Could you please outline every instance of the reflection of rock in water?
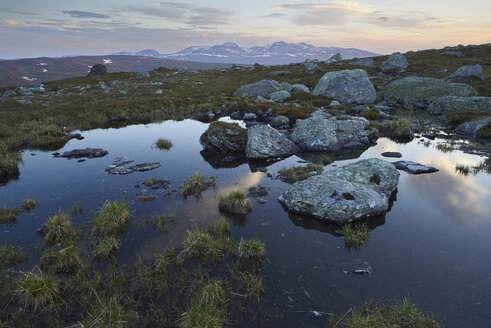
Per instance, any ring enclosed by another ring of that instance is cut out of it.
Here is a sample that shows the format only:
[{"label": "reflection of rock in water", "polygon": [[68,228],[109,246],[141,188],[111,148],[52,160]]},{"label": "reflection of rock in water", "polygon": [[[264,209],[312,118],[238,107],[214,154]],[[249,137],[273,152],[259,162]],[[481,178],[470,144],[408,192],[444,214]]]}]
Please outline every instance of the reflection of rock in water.
[{"label": "reflection of rock in water", "polygon": [[299,158],[301,158],[306,161],[315,162],[322,162],[321,157],[322,155],[329,156],[333,161],[340,160],[346,160],[359,158],[366,148],[362,149],[341,149],[337,151],[333,152],[321,153],[312,153],[304,152],[296,154]]},{"label": "reflection of rock in water", "polygon": [[234,225],[241,227],[245,226],[247,219],[247,215],[243,215],[228,213],[224,213],[220,212],[224,215],[223,216],[230,220],[234,223]]},{"label": "reflection of rock in water", "polygon": [[[289,217],[295,225],[307,229],[311,229],[316,230],[322,232],[326,232],[336,237],[341,237],[343,236],[341,228],[342,226],[338,224],[332,222],[319,220],[311,217],[298,214],[294,213],[289,213]],[[378,216],[372,217],[368,219],[359,221],[356,223],[366,223],[370,230],[373,230],[379,226],[385,224],[385,215]]]},{"label": "reflection of rock in water", "polygon": [[224,154],[220,152],[214,151],[208,149],[204,149],[200,151],[200,153],[204,160],[208,162],[212,167],[216,169],[223,168],[234,168],[246,163],[247,159],[243,156],[237,155]]},{"label": "reflection of rock in water", "polygon": [[20,175],[19,173],[15,173],[17,174],[7,175],[0,175],[0,186],[4,186],[8,184],[9,182],[14,180],[18,180]]}]

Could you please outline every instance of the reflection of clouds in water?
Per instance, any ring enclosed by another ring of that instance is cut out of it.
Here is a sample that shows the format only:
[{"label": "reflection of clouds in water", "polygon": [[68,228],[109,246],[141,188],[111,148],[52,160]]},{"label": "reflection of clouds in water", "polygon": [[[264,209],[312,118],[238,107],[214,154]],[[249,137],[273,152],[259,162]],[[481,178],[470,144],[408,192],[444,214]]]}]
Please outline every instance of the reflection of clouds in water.
[{"label": "reflection of clouds in water", "polygon": [[407,181],[407,184],[415,187],[440,208],[449,216],[463,223],[471,225],[476,225],[490,213],[490,209],[487,203],[488,199],[489,191],[482,183],[483,179],[477,180],[483,175],[471,176],[464,176],[458,175],[455,171],[455,163],[462,163],[475,165],[476,161],[469,159],[466,155],[457,153],[446,155],[434,156],[434,154],[420,154],[416,161],[423,164],[437,167],[441,172],[432,174],[416,176],[406,175],[401,176]]},{"label": "reflection of clouds in water", "polygon": [[168,214],[172,213],[176,219],[176,225],[174,226],[169,221],[169,231],[162,234],[139,236],[138,239],[141,239],[137,244],[143,245],[139,251],[139,255],[142,259],[147,260],[153,259],[157,250],[161,249],[166,246],[171,242],[178,250],[181,246],[182,241],[188,230],[196,226],[206,227],[206,223],[215,221],[222,216],[218,210],[218,195],[223,195],[235,189],[244,190],[259,183],[265,173],[257,172],[253,173],[249,172],[245,176],[239,177],[232,183],[219,188],[215,191],[209,190],[203,193],[203,198],[197,202],[192,196],[186,199],[178,198],[168,205],[163,213]]}]

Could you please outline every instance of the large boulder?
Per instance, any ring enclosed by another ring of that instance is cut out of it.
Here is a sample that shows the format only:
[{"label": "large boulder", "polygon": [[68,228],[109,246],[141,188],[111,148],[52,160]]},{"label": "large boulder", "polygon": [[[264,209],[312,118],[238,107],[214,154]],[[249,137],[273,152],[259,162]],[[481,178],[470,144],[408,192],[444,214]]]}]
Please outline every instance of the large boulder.
[{"label": "large boulder", "polygon": [[210,124],[207,130],[200,136],[200,142],[206,149],[226,153],[244,153],[247,142],[247,130],[241,127],[236,123],[229,123],[216,121]]},{"label": "large boulder", "polygon": [[359,69],[355,69],[353,70],[345,70],[326,73],[320,80],[314,89],[313,95],[326,97],[335,99],[347,104],[360,104],[373,103],[376,98],[376,91],[365,70]]},{"label": "large boulder", "polygon": [[382,214],[387,211],[389,204],[388,200],[392,192],[396,189],[399,177],[399,173],[391,163],[378,159],[369,159],[346,165],[334,170],[327,171],[323,173],[295,183],[277,199],[290,211],[311,216],[320,219],[342,224],[363,218]]},{"label": "large boulder", "polygon": [[408,62],[405,56],[398,52],[394,52],[396,53],[391,54],[388,59],[383,62],[380,67],[381,72],[392,73],[398,73],[402,72],[407,68],[408,64]]},{"label": "large boulder", "polygon": [[284,134],[268,125],[257,125],[249,128],[247,135],[246,156],[250,159],[266,159],[274,157],[285,157],[293,154],[298,151],[298,147],[284,135]]},{"label": "large boulder", "polygon": [[247,97],[255,98],[259,97],[263,97],[267,99],[271,93],[282,90],[282,89],[279,83],[273,80],[261,80],[261,81],[254,83],[246,85],[241,86],[234,94],[234,96]]},{"label": "large boulder", "polygon": [[465,81],[482,80],[484,79],[481,65],[477,64],[478,65],[467,65],[460,67],[452,74],[448,77],[448,80],[453,81]]},{"label": "large boulder", "polygon": [[384,94],[384,99],[388,101],[398,101],[403,103],[416,104],[428,104],[437,99],[446,96],[454,96],[465,97],[476,96],[477,94],[476,90],[467,84],[459,83],[449,83],[435,78],[417,77],[406,77],[392,82],[385,87]]},{"label": "large boulder", "polygon": [[461,124],[456,127],[455,131],[460,134],[469,137],[476,137],[478,130],[479,130],[485,126],[490,122],[491,122],[491,117],[489,117],[484,119],[472,121],[464,123]]},{"label": "large boulder", "polygon": [[491,111],[491,97],[467,97],[447,96],[438,99],[434,101],[430,104],[428,108],[428,112],[435,115],[440,115],[455,111],[470,110],[476,110]]},{"label": "large boulder", "polygon": [[94,76],[103,74],[107,73],[107,70],[105,66],[101,64],[97,64],[93,66],[92,66],[87,76]]},{"label": "large boulder", "polygon": [[335,118],[329,118],[319,114],[303,120],[297,120],[290,137],[293,142],[297,143],[302,150],[314,152],[324,152],[335,151],[345,146],[348,148],[359,148],[369,144],[369,140],[368,136],[370,131],[365,128],[369,123],[366,119],[352,117],[354,118],[343,120],[338,120]]}]

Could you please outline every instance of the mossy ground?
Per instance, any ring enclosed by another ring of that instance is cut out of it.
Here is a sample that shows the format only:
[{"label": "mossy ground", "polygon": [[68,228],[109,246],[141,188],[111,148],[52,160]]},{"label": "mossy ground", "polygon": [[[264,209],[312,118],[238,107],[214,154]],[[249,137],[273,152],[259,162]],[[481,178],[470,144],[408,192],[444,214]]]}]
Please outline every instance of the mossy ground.
[{"label": "mossy ground", "polygon": [[309,163],[304,166],[294,166],[289,168],[283,167],[279,172],[279,177],[285,181],[289,183],[293,183],[299,181],[304,180],[314,175],[320,174],[323,170],[323,166],[320,164]]}]

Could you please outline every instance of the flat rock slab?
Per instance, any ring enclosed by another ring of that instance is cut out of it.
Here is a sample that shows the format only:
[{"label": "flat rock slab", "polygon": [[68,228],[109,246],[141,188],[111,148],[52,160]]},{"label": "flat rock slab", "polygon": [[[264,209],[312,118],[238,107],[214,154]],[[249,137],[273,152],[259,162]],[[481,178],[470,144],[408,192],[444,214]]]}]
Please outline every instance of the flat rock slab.
[{"label": "flat rock slab", "polygon": [[398,152],[385,152],[381,154],[383,157],[400,158],[402,157],[402,154]]},{"label": "flat rock slab", "polygon": [[118,158],[114,163],[106,168],[105,171],[110,174],[115,175],[125,175],[130,174],[137,171],[139,172],[143,172],[156,169],[160,167],[161,163],[156,162],[152,163],[143,163],[130,166],[125,166],[135,161],[129,160],[125,160]]},{"label": "flat rock slab", "polygon": [[64,154],[59,155],[55,155],[55,157],[60,157],[70,159],[91,158],[98,158],[106,156],[108,153],[108,151],[103,149],[93,148],[87,148],[85,149],[77,149],[70,151],[62,153]]},{"label": "flat rock slab", "polygon": [[409,161],[398,161],[393,163],[396,168],[400,170],[402,170],[411,174],[421,174],[438,172],[440,170],[434,167],[428,166],[426,166],[415,162]]},{"label": "flat rock slab", "polygon": [[268,125],[257,125],[249,128],[247,135],[246,155],[248,159],[267,159],[275,157],[286,157],[291,155],[298,151],[298,147],[283,134],[277,130]]}]

